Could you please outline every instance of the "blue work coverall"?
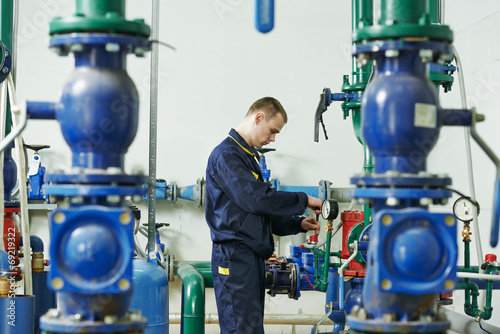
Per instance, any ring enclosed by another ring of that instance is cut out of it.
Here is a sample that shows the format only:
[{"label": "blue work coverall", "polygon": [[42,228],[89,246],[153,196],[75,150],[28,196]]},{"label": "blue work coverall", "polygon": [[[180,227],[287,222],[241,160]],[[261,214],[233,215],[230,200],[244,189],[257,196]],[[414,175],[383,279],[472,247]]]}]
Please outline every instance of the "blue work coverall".
[{"label": "blue work coverall", "polygon": [[212,255],[212,269],[221,333],[264,333],[263,322],[265,287],[265,260],[273,254],[274,248],[273,234],[281,236],[305,232],[301,227],[301,223],[304,218],[299,216],[304,213],[309,199],[305,193],[277,191],[264,181],[258,163],[259,156],[255,148],[249,146],[246,141],[232,128],[228,137],[214,149],[209,158],[206,173],[206,219],[211,231],[211,237],[213,242]]}]

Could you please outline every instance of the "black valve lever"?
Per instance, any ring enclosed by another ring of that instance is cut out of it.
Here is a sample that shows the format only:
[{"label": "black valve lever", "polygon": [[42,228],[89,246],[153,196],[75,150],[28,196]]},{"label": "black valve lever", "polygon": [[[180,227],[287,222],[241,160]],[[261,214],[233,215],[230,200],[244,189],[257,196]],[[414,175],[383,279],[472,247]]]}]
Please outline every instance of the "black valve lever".
[{"label": "black valve lever", "polygon": [[319,123],[321,123],[324,132],[325,138],[327,141],[328,139],[327,133],[325,125],[323,121],[323,114],[327,109],[329,105],[330,89],[326,88],[324,88],[322,93],[320,96],[320,101],[316,111],[315,118],[315,123],[314,140],[315,142],[319,142]]},{"label": "black valve lever", "polygon": [[24,144],[24,148],[25,147],[34,151],[37,152],[43,149],[50,148],[50,145],[32,145]]},{"label": "black valve lever", "polygon": [[[171,225],[168,223],[155,223],[155,229],[157,230],[162,227],[166,227]],[[141,225],[145,226],[148,226],[148,223],[144,223]]]}]

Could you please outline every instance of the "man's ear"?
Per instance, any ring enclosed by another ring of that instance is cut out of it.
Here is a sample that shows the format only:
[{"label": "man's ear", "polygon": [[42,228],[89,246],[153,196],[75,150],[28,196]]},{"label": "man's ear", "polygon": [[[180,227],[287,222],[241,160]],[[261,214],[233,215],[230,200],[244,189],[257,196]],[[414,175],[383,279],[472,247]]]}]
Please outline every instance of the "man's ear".
[{"label": "man's ear", "polygon": [[260,112],[257,112],[255,115],[255,123],[258,124],[264,120],[265,118],[265,117],[264,113]]}]

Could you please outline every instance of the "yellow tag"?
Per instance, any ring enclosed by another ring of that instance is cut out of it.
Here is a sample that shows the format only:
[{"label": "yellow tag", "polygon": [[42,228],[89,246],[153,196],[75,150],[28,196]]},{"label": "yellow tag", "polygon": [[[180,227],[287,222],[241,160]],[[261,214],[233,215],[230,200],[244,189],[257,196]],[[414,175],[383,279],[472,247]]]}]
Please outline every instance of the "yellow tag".
[{"label": "yellow tag", "polygon": [[257,180],[259,179],[259,175],[256,173],[252,171],[252,173]]},{"label": "yellow tag", "polygon": [[229,275],[229,268],[223,268],[219,266],[218,267],[218,273],[222,275]]}]

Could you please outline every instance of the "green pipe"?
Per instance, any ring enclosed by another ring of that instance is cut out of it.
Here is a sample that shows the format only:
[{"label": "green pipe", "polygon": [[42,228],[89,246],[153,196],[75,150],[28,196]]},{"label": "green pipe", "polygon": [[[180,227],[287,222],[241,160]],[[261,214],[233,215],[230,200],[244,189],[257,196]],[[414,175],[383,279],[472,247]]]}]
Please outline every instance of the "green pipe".
[{"label": "green pipe", "polygon": [[328,286],[328,276],[329,266],[330,260],[329,262],[330,257],[331,239],[332,233],[331,231],[327,233],[326,238],[325,253],[323,267],[323,274],[321,278],[321,285],[320,287],[321,291],[326,291]]},{"label": "green pipe", "polygon": [[123,18],[125,15],[125,0],[108,0],[104,1],[88,0],[76,0],[76,11],[77,15],[82,15],[88,17],[104,16],[108,13],[116,13],[117,16]]},{"label": "green pipe", "polygon": [[[13,46],[13,0],[2,0],[1,5],[0,30],[1,28],[0,36],[1,42],[7,47],[10,52],[12,58]],[[11,116],[9,98],[7,95],[7,105],[6,128],[5,135],[8,135],[11,131]],[[12,72],[13,78],[15,64],[13,64]]]},{"label": "green pipe", "polygon": [[418,24],[419,21],[423,14],[427,12],[427,5],[426,1],[418,0],[403,1],[399,0],[381,0],[380,6],[381,10],[380,11],[381,15],[379,21],[380,25],[409,24]]},{"label": "green pipe", "polygon": [[181,323],[181,333],[204,333],[205,311],[205,288],[203,276],[191,265],[186,263],[179,266],[177,270],[177,275],[180,279],[183,285],[182,296]]},{"label": "green pipe", "polygon": [[[460,289],[465,289],[466,292],[469,292],[469,297],[465,299],[464,306],[464,310],[467,315],[474,317],[476,317],[481,314],[481,312],[478,307],[477,301],[477,297],[479,296],[478,288],[477,284],[476,284],[472,282],[459,282],[458,287]],[[471,295],[472,297],[472,303],[471,300]]]}]

